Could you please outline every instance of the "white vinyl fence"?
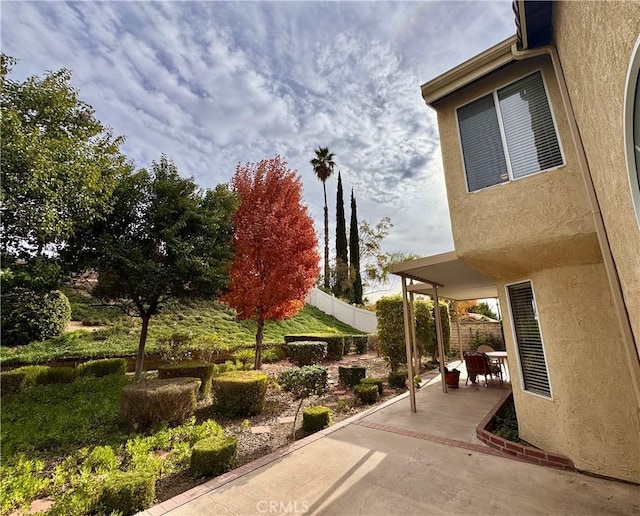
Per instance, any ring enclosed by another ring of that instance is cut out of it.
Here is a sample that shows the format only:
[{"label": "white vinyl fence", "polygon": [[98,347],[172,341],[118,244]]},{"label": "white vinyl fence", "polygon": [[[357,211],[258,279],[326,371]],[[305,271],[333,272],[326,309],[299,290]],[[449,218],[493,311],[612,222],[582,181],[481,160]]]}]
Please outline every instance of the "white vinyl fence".
[{"label": "white vinyl fence", "polygon": [[340,321],[369,334],[376,334],[377,330],[377,320],[375,312],[373,312],[355,307],[319,290],[315,287],[307,299],[307,303],[334,317]]}]

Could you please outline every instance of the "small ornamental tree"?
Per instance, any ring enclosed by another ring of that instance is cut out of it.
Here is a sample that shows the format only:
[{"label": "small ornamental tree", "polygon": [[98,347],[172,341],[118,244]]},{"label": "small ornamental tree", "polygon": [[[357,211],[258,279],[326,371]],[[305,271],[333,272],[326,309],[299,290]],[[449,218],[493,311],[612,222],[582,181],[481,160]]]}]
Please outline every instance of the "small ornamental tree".
[{"label": "small ornamental tree", "polygon": [[289,170],[285,161],[280,156],[273,158],[238,166],[231,185],[241,201],[235,216],[235,256],[230,272],[230,289],[222,299],[236,309],[239,320],[253,319],[257,322],[254,369],[261,369],[262,345],[265,320],[281,320],[295,315],[301,308],[319,273],[319,256],[317,250],[317,240],[312,219],[302,201],[302,190],[301,181],[296,171]]},{"label": "small ornamental tree", "polygon": [[293,436],[295,439],[295,430],[297,418],[301,407],[305,399],[313,395],[321,395],[326,392],[328,384],[328,371],[326,367],[314,365],[299,367],[288,369],[282,372],[277,381],[286,392],[290,392],[299,403],[294,417],[293,430]]}]

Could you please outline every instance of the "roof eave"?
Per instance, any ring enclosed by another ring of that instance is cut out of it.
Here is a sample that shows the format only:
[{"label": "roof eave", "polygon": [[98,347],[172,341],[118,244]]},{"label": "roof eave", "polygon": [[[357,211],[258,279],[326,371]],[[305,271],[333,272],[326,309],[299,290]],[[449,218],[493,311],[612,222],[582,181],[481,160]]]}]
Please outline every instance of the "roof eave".
[{"label": "roof eave", "polygon": [[435,102],[480,78],[515,60],[512,51],[512,45],[516,43],[516,36],[512,36],[430,81],[421,86],[422,95],[427,105],[433,108]]}]

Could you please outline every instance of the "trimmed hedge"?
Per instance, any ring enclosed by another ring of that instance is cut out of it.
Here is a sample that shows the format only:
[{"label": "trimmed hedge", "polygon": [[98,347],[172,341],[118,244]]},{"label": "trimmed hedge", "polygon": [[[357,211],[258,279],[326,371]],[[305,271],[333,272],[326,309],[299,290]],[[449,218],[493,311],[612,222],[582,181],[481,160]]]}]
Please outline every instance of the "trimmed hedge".
[{"label": "trimmed hedge", "polygon": [[284,347],[285,352],[290,361],[299,366],[312,365],[317,363],[327,356],[327,343],[322,341],[296,341],[285,344]]},{"label": "trimmed hedge", "polygon": [[65,383],[73,383],[77,376],[77,372],[75,368],[71,367],[47,367],[36,376],[36,385],[45,385]]},{"label": "trimmed hedge", "polygon": [[117,472],[107,477],[102,491],[98,498],[96,510],[100,514],[111,514],[115,512],[127,516],[133,515],[151,506],[155,498],[155,488],[156,476],[151,472],[139,469],[134,469],[126,472]]},{"label": "trimmed hedge", "polygon": [[49,368],[46,366],[26,366],[0,373],[0,394],[2,395],[20,392],[37,384],[37,377]]},{"label": "trimmed hedge", "polygon": [[213,408],[216,412],[229,417],[250,416],[260,414],[263,410],[268,381],[267,375],[254,370],[250,371],[235,371],[221,374],[213,378],[212,383],[214,398]]},{"label": "trimmed hedge", "polygon": [[358,384],[354,389],[354,393],[359,401],[365,404],[375,403],[379,398],[379,394],[377,385],[373,384]]},{"label": "trimmed hedge", "polygon": [[232,468],[236,464],[237,444],[237,438],[233,436],[218,435],[197,441],[193,447],[190,462],[190,468],[193,475],[197,477],[208,476],[216,476]]},{"label": "trimmed hedge", "polygon": [[114,358],[112,359],[105,359],[88,361],[78,365],[77,370],[78,376],[85,377],[85,376],[100,377],[111,375],[111,374],[124,375],[127,369],[127,361],[123,358]]},{"label": "trimmed hedge", "polygon": [[24,345],[34,341],[46,340],[62,334],[70,320],[71,312],[69,301],[65,294],[57,290],[53,290],[45,293],[37,292],[21,287],[15,287],[7,292],[3,292],[1,307],[2,322],[1,329],[1,341],[3,346],[13,346]]},{"label": "trimmed hedge", "polygon": [[216,367],[215,364],[197,361],[186,361],[173,364],[162,365],[158,367],[158,376],[160,379],[185,377],[198,378],[201,380],[200,388],[198,394],[199,399],[206,398],[211,392],[211,381],[214,375]]},{"label": "trimmed hedge", "polygon": [[371,378],[364,378],[360,380],[360,384],[363,385],[376,385],[378,389],[379,395],[382,396],[383,392],[383,382],[382,380],[378,378],[374,378],[370,377]]},{"label": "trimmed hedge", "polygon": [[196,406],[196,394],[201,382],[199,378],[169,378],[167,379],[157,379],[125,386],[122,391],[122,399],[120,415],[121,420],[125,422],[131,422],[143,428],[162,422],[166,422],[170,424],[181,424],[194,413]]},{"label": "trimmed hedge", "polygon": [[278,382],[286,392],[291,392],[296,399],[301,399],[306,398],[312,395],[320,395],[326,392],[328,384],[328,371],[326,367],[315,365],[306,366],[288,369],[282,372],[278,378]]},{"label": "trimmed hedge", "polygon": [[320,405],[310,406],[303,410],[303,420],[302,427],[305,432],[310,433],[316,432],[328,427],[331,423],[331,411],[328,407]]},{"label": "trimmed hedge", "polygon": [[[331,360],[340,360],[344,355],[345,337],[338,335],[330,335],[286,335],[284,338],[286,345],[295,342],[323,342],[327,344],[327,350],[325,356]],[[299,364],[302,365],[310,365],[308,364]]]},{"label": "trimmed hedge", "polygon": [[407,378],[408,374],[406,370],[400,370],[396,371],[391,371],[388,376],[388,382],[390,387],[397,388],[406,388]]},{"label": "trimmed hedge", "polygon": [[366,377],[366,368],[359,366],[339,366],[338,369],[340,382],[348,387],[352,388],[360,383],[360,381]]}]

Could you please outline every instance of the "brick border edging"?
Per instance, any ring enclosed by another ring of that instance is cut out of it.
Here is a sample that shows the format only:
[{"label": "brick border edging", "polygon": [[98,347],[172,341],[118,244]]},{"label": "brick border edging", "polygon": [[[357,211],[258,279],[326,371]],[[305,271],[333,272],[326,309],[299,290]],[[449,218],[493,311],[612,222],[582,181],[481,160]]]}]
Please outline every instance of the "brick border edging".
[{"label": "brick border edging", "polygon": [[476,434],[479,440],[488,446],[501,452],[513,458],[538,465],[571,471],[575,471],[576,469],[572,461],[564,455],[549,453],[534,447],[518,444],[491,433],[495,422],[495,417],[505,403],[513,396],[513,392],[508,392],[499,400],[481,422],[476,426]]}]

